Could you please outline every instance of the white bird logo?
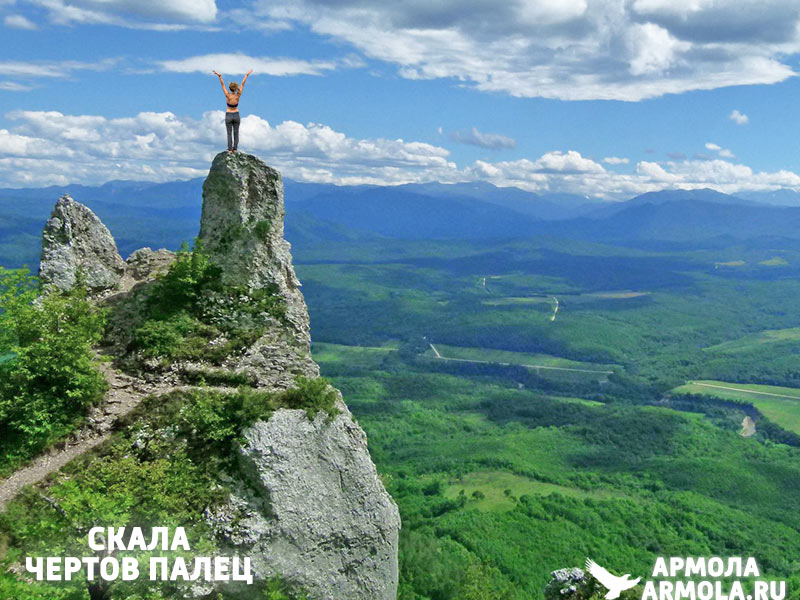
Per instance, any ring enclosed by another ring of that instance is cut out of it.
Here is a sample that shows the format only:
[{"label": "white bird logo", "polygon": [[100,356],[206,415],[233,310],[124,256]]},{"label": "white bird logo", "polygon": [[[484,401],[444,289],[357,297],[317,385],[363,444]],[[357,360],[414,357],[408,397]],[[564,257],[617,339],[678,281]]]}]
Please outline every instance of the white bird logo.
[{"label": "white bird logo", "polygon": [[642,577],[639,577],[634,580],[630,580],[630,574],[626,574],[621,577],[616,576],[587,557],[585,566],[590,574],[605,587],[609,590],[605,597],[606,600],[613,600],[619,597],[621,592],[632,588],[638,584]]}]

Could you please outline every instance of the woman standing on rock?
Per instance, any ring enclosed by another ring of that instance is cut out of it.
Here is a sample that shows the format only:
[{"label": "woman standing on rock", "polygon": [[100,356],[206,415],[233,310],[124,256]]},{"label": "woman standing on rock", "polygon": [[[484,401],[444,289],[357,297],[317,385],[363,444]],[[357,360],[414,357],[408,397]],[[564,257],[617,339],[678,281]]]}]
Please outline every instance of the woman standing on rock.
[{"label": "woman standing on rock", "polygon": [[251,68],[244,77],[241,85],[232,80],[229,85],[230,93],[226,88],[224,81],[220,73],[215,70],[213,72],[219,79],[224,93],[226,97],[227,107],[225,122],[227,131],[227,152],[235,152],[238,148],[240,118],[238,108],[239,101],[246,81],[248,77],[253,71]]}]

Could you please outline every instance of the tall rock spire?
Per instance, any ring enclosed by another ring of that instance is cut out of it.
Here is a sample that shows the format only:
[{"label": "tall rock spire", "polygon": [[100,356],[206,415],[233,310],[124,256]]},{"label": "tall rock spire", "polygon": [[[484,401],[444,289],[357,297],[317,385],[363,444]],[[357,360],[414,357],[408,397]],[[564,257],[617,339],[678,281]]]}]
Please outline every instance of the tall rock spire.
[{"label": "tall rock spire", "polygon": [[[233,495],[230,504],[211,517],[216,529],[236,551],[250,554],[257,579],[279,576],[285,581],[300,586],[312,599],[395,600],[398,582],[398,533],[401,525],[397,506],[386,491],[368,452],[366,433],[357,424],[339,395],[339,414],[331,420],[323,412],[310,421],[303,410],[279,409],[269,420],[258,422],[244,432],[239,459],[240,472],[248,474],[248,486],[243,486],[241,496]],[[240,357],[234,358],[228,366],[238,372],[248,372],[260,386],[273,389],[293,386],[295,375],[317,376],[319,371],[311,356],[308,312],[292,264],[290,245],[283,239],[284,201],[281,174],[250,154],[222,152],[216,156],[203,187],[203,203],[200,239],[204,250],[221,270],[222,281],[229,285],[273,289],[286,303],[288,324],[277,323]],[[250,591],[227,589],[231,597],[252,598]]]},{"label": "tall rock spire", "polygon": [[290,245],[284,238],[284,206],[283,185],[280,173],[253,155],[223,152],[216,156],[203,186],[203,206],[199,238],[205,251],[222,270],[223,281],[246,285],[251,288],[275,287],[286,302],[288,319],[308,344],[309,332],[308,313],[292,263]]}]

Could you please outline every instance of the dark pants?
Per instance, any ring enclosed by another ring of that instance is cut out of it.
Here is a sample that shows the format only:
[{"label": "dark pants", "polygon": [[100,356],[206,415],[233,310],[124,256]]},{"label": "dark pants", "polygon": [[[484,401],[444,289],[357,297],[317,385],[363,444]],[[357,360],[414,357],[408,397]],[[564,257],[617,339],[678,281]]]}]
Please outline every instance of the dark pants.
[{"label": "dark pants", "polygon": [[[225,122],[227,131],[227,140],[228,150],[235,150],[238,148],[239,138],[239,132],[240,118],[238,110],[237,112],[226,112]],[[233,135],[233,141],[232,138],[232,133]]]}]

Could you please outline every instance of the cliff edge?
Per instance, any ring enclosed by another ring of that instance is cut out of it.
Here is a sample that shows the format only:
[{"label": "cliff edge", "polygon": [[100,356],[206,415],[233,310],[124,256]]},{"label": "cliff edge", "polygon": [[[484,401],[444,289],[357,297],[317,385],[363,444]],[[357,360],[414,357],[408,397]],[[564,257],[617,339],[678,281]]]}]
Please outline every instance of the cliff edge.
[{"label": "cliff edge", "polygon": [[[267,421],[258,422],[245,432],[239,460],[243,473],[249,474],[249,488],[232,496],[229,506],[212,517],[221,534],[239,553],[252,557],[257,578],[276,577],[298,582],[311,598],[362,600],[394,600],[397,590],[397,547],[400,524],[398,509],[384,487],[368,453],[366,436],[339,397],[339,413],[332,419],[320,412],[312,422],[303,410],[280,409]],[[286,321],[279,327],[272,327],[237,359],[231,361],[231,368],[255,376],[258,387],[286,388],[295,375],[318,376],[318,366],[311,360],[309,316],[292,263],[289,243],[283,237],[284,204],[281,174],[250,154],[221,152],[214,160],[203,188],[204,199],[199,240],[213,262],[221,268],[223,283],[245,285],[251,289],[273,289],[286,303]]]},{"label": "cliff edge", "polygon": [[[230,418],[225,398],[267,398],[258,410],[275,403],[262,419],[249,422],[233,437],[227,454],[217,457],[214,487],[225,490],[226,499],[207,505],[196,518],[211,528],[220,553],[251,557],[257,586],[277,579],[312,600],[392,600],[397,596],[399,512],[383,485],[368,452],[366,435],[350,414],[338,391],[327,387],[326,398],[333,394],[333,411],[280,401],[293,391],[318,379],[319,369],[311,358],[309,316],[292,263],[290,246],[283,236],[284,204],[281,174],[250,154],[222,152],[215,157],[204,185],[200,232],[195,253],[139,250],[123,262],[109,231],[88,208],[64,196],[47,224],[40,272],[44,283],[63,291],[81,282],[110,313],[105,350],[145,398],[116,428],[130,443],[131,452],[147,454],[148,439],[163,445],[174,456],[186,451],[204,461],[202,447],[197,451],[197,426],[184,426],[191,414],[213,415],[220,420]],[[253,598],[260,593],[243,584],[197,584],[179,597]]]}]

